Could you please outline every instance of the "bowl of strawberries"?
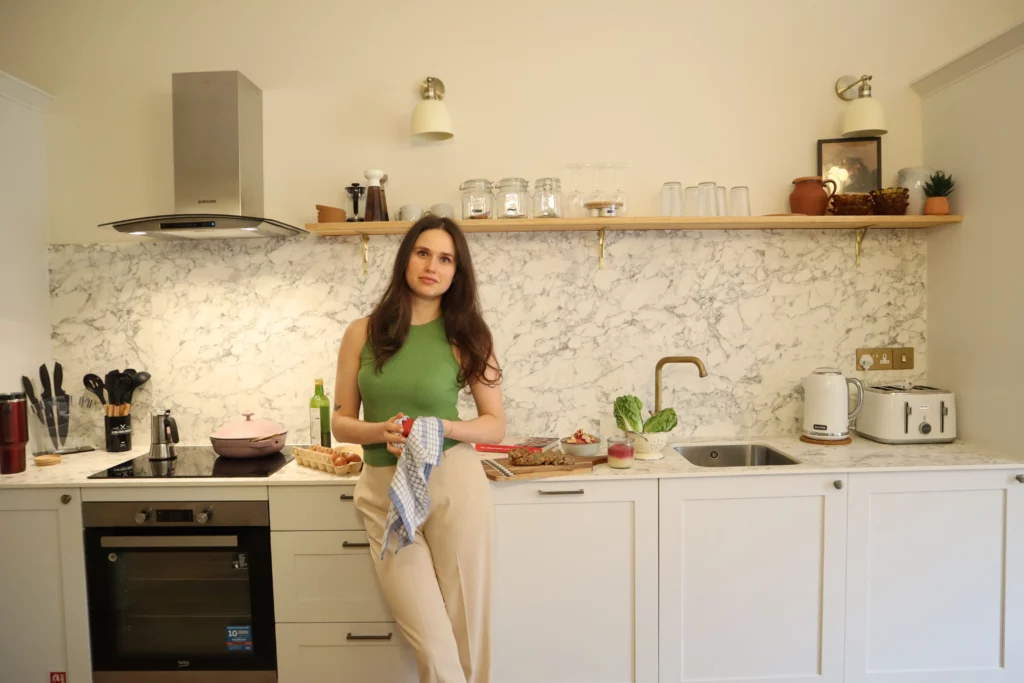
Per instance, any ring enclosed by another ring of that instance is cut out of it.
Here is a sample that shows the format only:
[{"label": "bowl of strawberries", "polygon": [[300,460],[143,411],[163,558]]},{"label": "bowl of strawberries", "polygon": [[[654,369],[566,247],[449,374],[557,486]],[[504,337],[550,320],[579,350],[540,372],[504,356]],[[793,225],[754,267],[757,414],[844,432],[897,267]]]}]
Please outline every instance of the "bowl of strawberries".
[{"label": "bowl of strawberries", "polygon": [[593,457],[597,456],[600,448],[600,439],[582,430],[576,430],[572,436],[565,438],[561,440],[561,447],[564,453],[568,455],[582,457]]}]

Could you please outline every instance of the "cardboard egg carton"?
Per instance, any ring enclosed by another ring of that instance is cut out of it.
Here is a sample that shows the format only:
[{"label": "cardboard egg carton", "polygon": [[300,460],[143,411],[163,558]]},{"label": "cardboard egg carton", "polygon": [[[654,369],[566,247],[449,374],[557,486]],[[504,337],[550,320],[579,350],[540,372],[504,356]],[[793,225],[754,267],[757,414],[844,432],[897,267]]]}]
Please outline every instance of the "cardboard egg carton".
[{"label": "cardboard egg carton", "polygon": [[[363,463],[362,459],[363,451],[361,446],[353,444],[343,444],[334,448],[328,448],[320,446],[302,447],[293,447],[292,454],[297,463],[302,466],[340,476],[357,474],[362,471]],[[336,466],[335,462],[338,455],[344,455],[347,459],[354,455],[359,457],[359,460]]]}]

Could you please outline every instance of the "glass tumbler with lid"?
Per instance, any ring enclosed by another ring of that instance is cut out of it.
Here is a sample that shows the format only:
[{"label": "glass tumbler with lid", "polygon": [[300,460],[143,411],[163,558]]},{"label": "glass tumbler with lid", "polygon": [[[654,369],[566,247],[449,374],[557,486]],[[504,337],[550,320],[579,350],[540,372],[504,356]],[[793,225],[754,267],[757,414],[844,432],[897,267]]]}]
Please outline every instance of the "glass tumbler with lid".
[{"label": "glass tumbler with lid", "polygon": [[468,179],[460,185],[462,196],[462,219],[487,219],[493,216],[494,196],[491,181],[484,179]]},{"label": "glass tumbler with lid", "polygon": [[497,218],[504,219],[524,218],[528,217],[530,199],[528,189],[528,182],[522,178],[504,178],[498,182],[496,197],[496,206]]},{"label": "glass tumbler with lid", "polygon": [[535,181],[533,195],[533,218],[558,218],[563,217],[561,184],[559,178],[539,178]]}]

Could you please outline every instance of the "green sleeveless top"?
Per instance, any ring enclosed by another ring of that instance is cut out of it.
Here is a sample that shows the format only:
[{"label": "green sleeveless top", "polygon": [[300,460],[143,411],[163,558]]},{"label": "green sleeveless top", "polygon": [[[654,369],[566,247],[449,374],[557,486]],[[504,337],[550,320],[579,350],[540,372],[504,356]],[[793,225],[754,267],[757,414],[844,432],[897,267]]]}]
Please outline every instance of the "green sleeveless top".
[{"label": "green sleeveless top", "polygon": [[[364,420],[368,422],[384,422],[400,412],[413,418],[424,416],[437,417],[453,421],[458,421],[457,401],[460,388],[457,382],[460,369],[446,335],[442,316],[429,323],[410,326],[408,337],[399,351],[386,362],[379,374],[375,368],[373,354],[368,340],[361,352],[357,381],[363,405]],[[397,458],[388,452],[384,443],[364,445],[364,461],[369,466],[390,466],[397,464]],[[457,444],[455,440],[445,438],[444,447],[445,451]]]}]

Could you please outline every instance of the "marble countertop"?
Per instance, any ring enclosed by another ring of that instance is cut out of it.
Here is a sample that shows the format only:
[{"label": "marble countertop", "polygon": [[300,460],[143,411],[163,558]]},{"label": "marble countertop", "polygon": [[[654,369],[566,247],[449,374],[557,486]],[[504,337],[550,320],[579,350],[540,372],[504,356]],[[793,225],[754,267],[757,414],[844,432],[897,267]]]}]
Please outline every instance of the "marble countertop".
[{"label": "marble countertop", "polygon": [[[560,477],[560,481],[689,477],[702,476],[740,476],[782,474],[876,471],[972,469],[1018,469],[1024,474],[1024,454],[1008,455],[965,443],[925,445],[887,445],[856,437],[852,444],[841,446],[820,446],[802,443],[796,436],[738,439],[707,439],[678,441],[666,448],[664,459],[637,461],[631,469],[617,470],[598,464],[590,474]],[[65,456],[61,464],[40,468],[30,461],[24,473],[0,476],[0,489],[26,487],[96,487],[173,486],[194,487],[253,485],[257,486],[354,484],[359,475],[337,476],[303,467],[293,461],[269,477],[217,478],[87,479],[90,475],[146,452],[148,447],[124,453],[97,452]],[[721,444],[754,443],[768,445],[797,460],[798,464],[781,466],[709,468],[692,465],[672,449],[673,444]]]}]

